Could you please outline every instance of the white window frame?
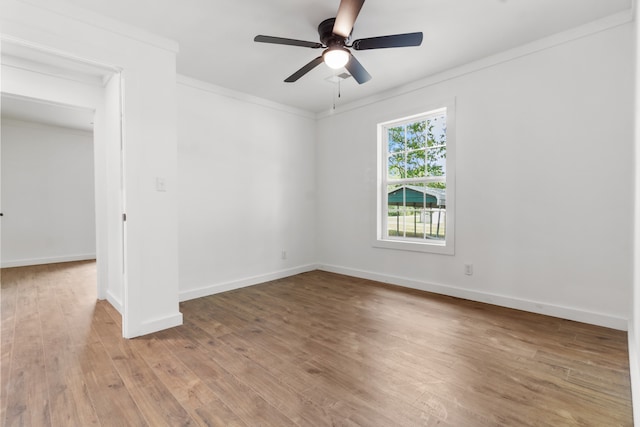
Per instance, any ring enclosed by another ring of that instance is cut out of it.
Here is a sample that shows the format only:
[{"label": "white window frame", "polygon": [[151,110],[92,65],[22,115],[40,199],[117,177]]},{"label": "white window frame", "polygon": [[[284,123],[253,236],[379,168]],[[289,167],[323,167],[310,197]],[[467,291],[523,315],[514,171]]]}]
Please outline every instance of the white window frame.
[{"label": "white window frame", "polygon": [[[455,121],[455,99],[431,105],[432,108],[426,108],[424,112],[378,123],[377,128],[377,185],[376,232],[373,246],[381,248],[414,251],[450,255],[454,255],[455,251],[454,245],[455,239],[455,163],[456,142]],[[445,180],[446,184],[446,198],[445,239],[441,241],[423,240],[393,236],[388,236],[386,231],[388,214],[387,194],[388,196],[387,171],[388,163],[387,159],[388,141],[387,128],[419,120],[427,117],[442,110],[446,110],[446,131],[447,135],[446,168]]]}]

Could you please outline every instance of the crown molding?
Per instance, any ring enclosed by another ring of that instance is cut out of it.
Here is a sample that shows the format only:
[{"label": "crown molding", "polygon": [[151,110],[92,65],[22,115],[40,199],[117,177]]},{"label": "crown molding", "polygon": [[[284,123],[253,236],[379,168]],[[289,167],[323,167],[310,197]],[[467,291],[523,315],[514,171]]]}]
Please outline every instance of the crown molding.
[{"label": "crown molding", "polygon": [[501,64],[595,34],[630,23],[634,21],[633,8],[629,10],[615,14],[609,16],[529,43],[447,70],[399,87],[356,101],[341,106],[337,108],[317,113],[315,117],[319,120],[357,109],[389,99],[410,93],[450,80]]}]

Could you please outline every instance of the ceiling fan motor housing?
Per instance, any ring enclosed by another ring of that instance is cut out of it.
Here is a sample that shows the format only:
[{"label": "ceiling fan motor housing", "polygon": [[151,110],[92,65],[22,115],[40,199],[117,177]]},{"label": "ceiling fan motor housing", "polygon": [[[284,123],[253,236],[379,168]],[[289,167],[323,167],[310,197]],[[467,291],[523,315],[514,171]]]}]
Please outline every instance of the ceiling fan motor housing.
[{"label": "ceiling fan motor housing", "polygon": [[346,39],[344,37],[337,35],[333,33],[333,29],[336,18],[330,18],[321,22],[318,27],[318,32],[320,37],[320,41],[327,47],[338,46],[343,47],[350,41],[351,35]]}]

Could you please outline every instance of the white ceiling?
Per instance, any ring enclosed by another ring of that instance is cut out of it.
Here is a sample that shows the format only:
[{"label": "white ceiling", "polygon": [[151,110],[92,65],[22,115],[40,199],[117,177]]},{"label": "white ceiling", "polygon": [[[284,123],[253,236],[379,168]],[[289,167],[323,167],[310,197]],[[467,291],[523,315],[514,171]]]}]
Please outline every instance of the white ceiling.
[{"label": "white ceiling", "polygon": [[[325,81],[335,72],[322,64],[295,83],[283,83],[286,77],[320,54],[316,49],[258,43],[253,42],[254,36],[260,34],[314,41],[318,41],[317,26],[324,19],[335,16],[340,0],[245,0],[239,1],[179,0],[59,0],[59,2],[85,8],[177,41],[180,46],[177,64],[178,73],[217,85],[313,112],[326,111],[332,106],[336,84]],[[342,103],[348,103],[541,38],[614,14],[629,10],[633,6],[631,0],[366,0],[352,33],[354,39],[383,35],[420,31],[424,32],[424,43],[418,47],[353,52],[374,78],[360,86],[352,78],[342,82]],[[28,0],[33,3],[51,4],[51,0]]]}]

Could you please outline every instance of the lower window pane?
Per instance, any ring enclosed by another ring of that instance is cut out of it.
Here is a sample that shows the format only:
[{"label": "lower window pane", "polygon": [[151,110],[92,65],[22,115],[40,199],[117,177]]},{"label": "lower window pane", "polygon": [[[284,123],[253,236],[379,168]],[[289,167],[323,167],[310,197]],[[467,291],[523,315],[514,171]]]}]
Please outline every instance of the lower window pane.
[{"label": "lower window pane", "polygon": [[446,228],[446,190],[443,183],[433,183],[429,184],[417,184],[388,186],[387,209],[386,237],[393,239],[395,237],[424,240],[444,240]]}]

